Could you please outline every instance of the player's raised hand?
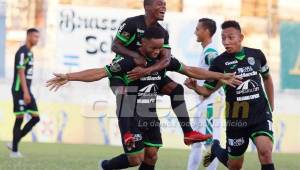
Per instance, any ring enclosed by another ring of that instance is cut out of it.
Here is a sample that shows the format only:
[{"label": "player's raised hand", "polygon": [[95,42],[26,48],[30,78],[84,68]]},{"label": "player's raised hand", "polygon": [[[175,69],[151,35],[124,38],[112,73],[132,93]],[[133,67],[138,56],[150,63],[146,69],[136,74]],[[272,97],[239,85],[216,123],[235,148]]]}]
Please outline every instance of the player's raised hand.
[{"label": "player's raised hand", "polygon": [[189,89],[195,89],[197,85],[197,83],[195,79],[191,78],[187,78],[184,83]]},{"label": "player's raised hand", "polygon": [[219,80],[224,84],[228,85],[232,87],[236,87],[236,86],[241,84],[242,82],[241,80],[243,79],[235,74],[237,73],[225,73],[222,79]]},{"label": "player's raised hand", "polygon": [[51,92],[54,88],[54,91],[57,91],[60,87],[68,82],[68,75],[66,74],[55,73],[53,74],[55,77],[51,79],[46,82],[46,87],[49,87],[50,89]]}]

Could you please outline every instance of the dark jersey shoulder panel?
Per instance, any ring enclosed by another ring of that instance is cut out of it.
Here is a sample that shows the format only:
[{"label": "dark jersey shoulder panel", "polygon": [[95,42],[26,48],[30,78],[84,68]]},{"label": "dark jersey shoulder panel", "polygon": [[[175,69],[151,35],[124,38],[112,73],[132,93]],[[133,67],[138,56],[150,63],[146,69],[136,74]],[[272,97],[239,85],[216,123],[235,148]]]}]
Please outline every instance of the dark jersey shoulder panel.
[{"label": "dark jersey shoulder panel", "polygon": [[[138,15],[140,16],[131,17],[126,19],[120,26],[117,33],[116,38],[122,42],[128,49],[135,51],[141,46],[141,40],[144,36],[144,33],[147,27],[146,26],[144,15]],[[157,25],[165,30],[164,47],[165,48],[170,48],[169,43],[169,35],[167,30],[162,27],[158,22]]]}]

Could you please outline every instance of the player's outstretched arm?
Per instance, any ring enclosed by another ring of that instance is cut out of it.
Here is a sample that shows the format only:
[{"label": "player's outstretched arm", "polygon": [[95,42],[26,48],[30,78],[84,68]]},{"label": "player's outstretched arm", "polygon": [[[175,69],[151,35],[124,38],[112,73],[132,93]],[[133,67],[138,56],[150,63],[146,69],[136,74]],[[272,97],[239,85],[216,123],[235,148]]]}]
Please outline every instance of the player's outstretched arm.
[{"label": "player's outstretched arm", "polygon": [[235,73],[224,73],[226,74],[215,72],[209,71],[202,68],[195,67],[183,65],[183,67],[181,71],[181,73],[189,77],[201,80],[218,80],[225,84],[226,84],[233,87],[242,83],[240,80],[241,78],[235,75]]},{"label": "player's outstretched arm", "polygon": [[47,81],[47,85],[45,85],[51,89],[49,90],[53,90],[54,89],[56,91],[63,85],[70,81],[74,81],[91,82],[96,81],[108,76],[107,73],[104,68],[99,68],[97,69],[90,69],[79,72],[70,73],[64,74],[58,73],[54,73],[54,75],[55,77]]},{"label": "player's outstretched arm", "polygon": [[187,78],[184,83],[188,88],[193,90],[198,94],[204,97],[208,97],[209,96],[214,92],[221,87],[222,83],[218,83],[218,85],[213,89],[209,89],[205,87],[201,86],[198,85],[196,80],[192,78]]},{"label": "player's outstretched arm", "polygon": [[263,78],[264,85],[265,89],[269,102],[271,106],[272,112],[274,109],[274,87],[272,78],[270,74],[266,74],[268,75],[264,75]]}]

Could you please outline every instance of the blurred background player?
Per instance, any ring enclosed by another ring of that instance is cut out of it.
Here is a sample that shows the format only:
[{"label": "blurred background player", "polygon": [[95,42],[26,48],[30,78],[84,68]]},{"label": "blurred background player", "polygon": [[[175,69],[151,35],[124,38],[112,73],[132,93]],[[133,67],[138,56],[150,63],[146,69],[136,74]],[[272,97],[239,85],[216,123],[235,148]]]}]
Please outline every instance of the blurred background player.
[{"label": "blurred background player", "polygon": [[[214,139],[220,139],[221,126],[220,117],[223,111],[224,107],[224,102],[225,98],[224,93],[222,88],[205,98],[197,94],[196,99],[198,105],[194,116],[193,129],[203,133],[209,134],[213,134]],[[201,18],[198,23],[195,32],[196,38],[197,36],[197,41],[202,43],[203,50],[200,57],[199,67],[208,70],[210,65],[214,59],[218,56],[217,48],[213,42],[212,38],[216,31],[217,30],[216,23],[214,20],[207,18]],[[192,146],[189,158],[187,170],[198,170],[202,157],[202,149],[203,143],[193,143]],[[186,85],[195,91],[196,83],[201,86],[204,84],[204,80],[197,80],[190,78],[186,81]],[[206,169],[211,170],[217,170],[218,161],[216,160]],[[208,139],[203,145],[207,145],[211,143],[212,139]],[[215,113],[216,104],[214,104],[217,100],[221,101],[217,108]]]},{"label": "blurred background player", "polygon": [[[256,146],[259,160],[261,165],[261,170],[275,170],[272,158],[273,137],[272,113],[274,106],[274,90],[272,78],[269,72],[268,64],[265,56],[261,50],[242,46],[242,42],[244,38],[239,23],[230,19],[222,24],[222,43],[225,47],[226,51],[217,57],[210,66],[209,70],[222,73],[227,72],[234,72],[242,78],[243,83],[236,87],[224,86],[226,97],[226,149],[221,148],[219,140],[213,140],[212,144],[209,148],[203,159],[203,165],[206,167],[210,165],[212,161],[216,158],[224,165],[231,170],[238,170],[242,169],[244,160],[244,154],[248,147],[250,138]],[[207,96],[222,86],[216,81],[205,81],[203,86],[198,86],[194,89],[200,94]]]},{"label": "blurred background player", "polygon": [[[133,17],[128,18],[122,23],[112,44],[112,51],[116,53],[118,58],[118,54],[127,57],[132,57],[137,65],[144,66],[147,61],[138,53],[138,49],[141,45],[141,39],[143,38],[144,34],[146,28],[152,26],[158,26],[164,28],[157,22],[164,20],[164,16],[166,11],[166,4],[165,0],[144,0],[145,15],[141,15]],[[171,100],[171,106],[178,119],[184,134],[184,143],[187,145],[197,142],[205,141],[209,136],[193,130],[190,125],[190,121],[189,116],[184,99],[184,90],[183,86],[175,82],[167,76],[165,76],[162,89],[161,89],[160,93],[165,95],[169,95]],[[164,45],[159,55],[159,59],[157,63],[152,66],[146,68],[138,67],[128,73],[129,78],[135,80],[145,76],[159,71],[165,68],[169,64],[171,56],[171,49],[169,45],[169,36],[168,31],[164,29],[165,30]],[[111,76],[110,81],[110,86],[123,86],[119,79]]]},{"label": "blurred background player", "polygon": [[[15,158],[22,157],[22,154],[18,150],[18,145],[21,139],[38,123],[40,119],[38,114],[38,110],[35,99],[30,89],[33,75],[33,54],[31,48],[37,45],[39,38],[39,31],[34,28],[27,29],[27,33],[25,45],[21,46],[15,55],[14,75],[14,79],[11,91],[12,91],[13,101],[14,106],[13,110],[16,117],[13,129],[13,139],[12,143],[8,143],[7,147],[12,150],[10,157]],[[25,125],[21,130],[21,127],[24,117],[25,113],[31,114],[31,118]]]}]

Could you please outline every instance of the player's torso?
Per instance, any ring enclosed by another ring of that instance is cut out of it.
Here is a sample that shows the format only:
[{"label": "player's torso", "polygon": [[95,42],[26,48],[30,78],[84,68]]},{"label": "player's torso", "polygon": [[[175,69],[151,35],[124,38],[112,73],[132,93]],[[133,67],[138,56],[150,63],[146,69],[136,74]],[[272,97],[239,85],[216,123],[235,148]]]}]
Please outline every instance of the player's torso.
[{"label": "player's torso", "polygon": [[225,87],[227,107],[227,119],[246,119],[251,122],[260,120],[265,119],[265,113],[270,114],[268,102],[264,91],[263,84],[260,74],[261,66],[261,60],[253,53],[250,54],[246,51],[236,56],[225,55],[223,60],[223,64],[224,72],[229,73],[235,73],[242,78],[242,84],[234,88],[227,86]]},{"label": "player's torso", "polygon": [[17,66],[21,64],[25,65],[24,66],[24,70],[26,82],[28,87],[32,86],[31,85],[32,80],[33,76],[33,67],[34,63],[33,58],[34,60],[33,53],[25,46],[23,46],[18,50],[17,55],[19,54],[20,56],[20,60],[18,61],[15,60],[15,66],[14,77],[14,81],[13,86],[19,86],[20,84],[20,78],[18,75],[18,70]]}]

